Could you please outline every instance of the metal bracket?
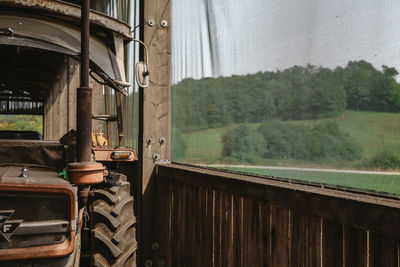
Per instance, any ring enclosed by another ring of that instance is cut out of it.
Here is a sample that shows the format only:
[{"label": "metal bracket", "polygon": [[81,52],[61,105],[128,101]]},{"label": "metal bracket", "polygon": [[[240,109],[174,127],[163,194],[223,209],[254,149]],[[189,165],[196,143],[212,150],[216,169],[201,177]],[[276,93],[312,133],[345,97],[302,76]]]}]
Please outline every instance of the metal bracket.
[{"label": "metal bracket", "polygon": [[162,165],[166,164],[164,165],[171,164],[171,160],[165,159],[160,159],[155,162],[158,164],[164,164]]}]

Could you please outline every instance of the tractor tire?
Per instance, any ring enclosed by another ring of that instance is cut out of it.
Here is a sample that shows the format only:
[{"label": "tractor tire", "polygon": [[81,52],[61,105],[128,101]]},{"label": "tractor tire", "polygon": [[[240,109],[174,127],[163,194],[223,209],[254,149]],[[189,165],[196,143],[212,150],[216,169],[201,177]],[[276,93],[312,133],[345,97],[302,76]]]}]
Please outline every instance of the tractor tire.
[{"label": "tractor tire", "polygon": [[105,267],[136,267],[136,252],[137,248],[136,235],[136,219],[133,212],[133,198],[130,193],[130,183],[126,181],[126,176],[118,174],[123,180],[117,184],[103,184],[92,189],[90,195],[89,216],[91,235],[91,246],[92,266]]}]

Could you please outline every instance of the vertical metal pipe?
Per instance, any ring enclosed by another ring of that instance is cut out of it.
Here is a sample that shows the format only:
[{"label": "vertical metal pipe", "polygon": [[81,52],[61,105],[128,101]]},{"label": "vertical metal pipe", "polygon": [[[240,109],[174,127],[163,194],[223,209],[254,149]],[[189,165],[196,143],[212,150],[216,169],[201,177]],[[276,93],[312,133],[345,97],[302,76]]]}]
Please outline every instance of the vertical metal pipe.
[{"label": "vertical metal pipe", "polygon": [[90,0],[82,0],[81,11],[81,57],[80,80],[80,87],[89,87],[89,49],[90,27]]},{"label": "vertical metal pipe", "polygon": [[78,162],[86,162],[91,161],[91,150],[92,142],[91,144],[92,121],[92,90],[89,86],[89,49],[90,27],[90,0],[83,0],[81,7],[81,55],[80,78],[80,88],[77,89],[77,146],[76,150]]}]

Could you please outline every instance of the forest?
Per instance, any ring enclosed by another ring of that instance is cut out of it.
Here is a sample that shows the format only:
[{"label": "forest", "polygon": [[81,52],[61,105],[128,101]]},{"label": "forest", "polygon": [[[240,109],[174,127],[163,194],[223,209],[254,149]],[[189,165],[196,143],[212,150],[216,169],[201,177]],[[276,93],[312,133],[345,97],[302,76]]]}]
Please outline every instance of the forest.
[{"label": "forest", "polygon": [[235,123],[250,122],[262,122],[274,118],[285,120],[299,120],[324,118],[340,115],[346,109],[362,111],[373,111],[396,112],[400,111],[400,85],[396,82],[395,78],[398,73],[395,68],[382,66],[382,70],[377,70],[372,64],[362,61],[350,61],[346,67],[338,67],[333,70],[326,68],[309,65],[305,67],[295,66],[282,71],[270,72],[262,72],[241,76],[210,78],[205,78],[198,80],[186,79],[173,86],[173,126],[182,131],[186,131],[218,127]]},{"label": "forest", "polygon": [[[359,61],[349,61],[346,66],[332,69],[310,65],[304,67],[296,66],[286,69],[239,76],[183,80],[172,87],[173,140],[174,144],[173,151],[174,156],[183,155],[187,146],[181,135],[189,132],[232,125],[240,125],[226,132],[222,138],[223,147],[222,157],[235,158],[241,162],[257,162],[257,158],[311,160],[341,159],[346,160],[360,160],[362,156],[362,147],[347,133],[342,131],[335,122],[324,122],[314,125],[293,125],[284,122],[325,119],[341,116],[346,110],[395,113],[400,111],[400,85],[395,79],[398,74],[396,68],[384,66],[379,70],[366,61]],[[260,123],[255,131],[248,130],[248,123]],[[391,160],[398,164],[397,160],[388,155]]]}]

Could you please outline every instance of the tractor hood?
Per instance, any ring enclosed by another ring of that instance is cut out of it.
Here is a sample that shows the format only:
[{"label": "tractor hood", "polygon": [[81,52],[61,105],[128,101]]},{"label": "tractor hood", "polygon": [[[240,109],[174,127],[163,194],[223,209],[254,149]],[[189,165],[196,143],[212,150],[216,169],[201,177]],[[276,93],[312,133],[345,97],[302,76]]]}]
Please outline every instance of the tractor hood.
[{"label": "tractor hood", "polygon": [[[0,140],[0,162],[2,166],[8,166],[12,165],[19,166],[26,166],[45,167],[54,171],[61,171],[65,166],[65,149],[63,145],[56,141],[44,141],[22,140]],[[15,169],[3,169],[5,172],[4,177],[10,176],[14,170]]]},{"label": "tractor hood", "polygon": [[60,177],[58,173],[53,170],[41,167],[31,166],[22,165],[13,165],[5,166],[7,165],[0,166],[0,184],[7,184],[37,186],[42,186],[46,185],[51,186],[65,186],[69,187],[69,183]]},{"label": "tractor hood", "polygon": [[0,260],[17,260],[29,258],[43,258],[65,256],[71,254],[74,248],[75,242],[75,235],[77,227],[76,217],[76,194],[74,189],[71,184],[59,177],[57,173],[51,170],[42,167],[28,167],[22,164],[11,166],[0,166],[0,215],[3,218],[2,225],[8,225],[0,229]]}]

